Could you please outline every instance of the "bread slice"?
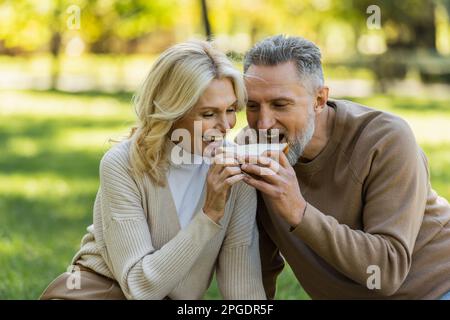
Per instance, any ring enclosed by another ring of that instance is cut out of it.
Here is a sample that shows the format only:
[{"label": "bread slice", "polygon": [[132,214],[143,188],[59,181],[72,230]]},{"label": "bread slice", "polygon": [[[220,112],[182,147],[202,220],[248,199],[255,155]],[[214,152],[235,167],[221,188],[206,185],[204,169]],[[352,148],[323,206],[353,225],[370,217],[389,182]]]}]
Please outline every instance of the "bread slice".
[{"label": "bread slice", "polygon": [[227,154],[230,153],[234,154],[240,157],[249,156],[257,156],[261,155],[265,152],[270,150],[273,151],[281,151],[286,154],[287,154],[289,148],[287,143],[283,143],[279,144],[275,143],[273,144],[255,144],[239,145],[235,144],[226,146],[221,148],[222,152]]}]

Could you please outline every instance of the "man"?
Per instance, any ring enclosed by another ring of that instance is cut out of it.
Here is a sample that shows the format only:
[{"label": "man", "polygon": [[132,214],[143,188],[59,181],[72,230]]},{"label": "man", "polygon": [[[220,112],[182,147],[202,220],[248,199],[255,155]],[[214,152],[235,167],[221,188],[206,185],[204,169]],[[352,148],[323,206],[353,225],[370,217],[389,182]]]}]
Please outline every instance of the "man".
[{"label": "man", "polygon": [[407,123],[394,115],[376,110],[348,101],[328,99],[328,88],[324,86],[320,50],[311,42],[302,38],[277,35],[264,40],[254,46],[246,55],[244,65],[248,95],[247,118],[249,127],[271,136],[278,130],[280,140],[288,142],[291,147],[288,155],[278,154],[280,167],[277,171],[272,158],[258,157],[257,163],[243,164],[242,169],[250,175],[244,180],[258,190],[258,220],[264,284],[268,298],[274,298],[276,281],[286,259],[302,286],[313,299],[438,299],[450,291],[450,205],[430,188],[427,161]]}]

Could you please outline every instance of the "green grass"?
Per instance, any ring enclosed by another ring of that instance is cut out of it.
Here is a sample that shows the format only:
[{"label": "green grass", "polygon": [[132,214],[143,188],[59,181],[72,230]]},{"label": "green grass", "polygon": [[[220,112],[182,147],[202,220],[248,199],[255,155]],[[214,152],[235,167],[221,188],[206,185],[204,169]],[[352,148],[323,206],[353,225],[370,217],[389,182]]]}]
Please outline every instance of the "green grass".
[{"label": "green grass", "polygon": [[[127,129],[133,122],[133,113],[130,103],[131,95],[126,93],[113,94],[98,92],[72,94],[53,91],[42,92],[28,91],[0,91],[0,269],[0,299],[36,299],[53,278],[64,271],[78,247],[86,228],[92,222],[92,208],[98,185],[98,165],[103,153],[110,147],[109,138],[118,139],[127,134]],[[447,101],[375,96],[358,101],[402,115],[411,124],[419,142],[426,152],[430,161],[433,187],[443,196],[450,200],[450,108]],[[295,279],[288,266],[278,280],[277,299],[308,299],[307,295]],[[220,298],[215,282],[207,293],[207,298]],[[240,113],[238,126],[245,125],[245,117]]]}]

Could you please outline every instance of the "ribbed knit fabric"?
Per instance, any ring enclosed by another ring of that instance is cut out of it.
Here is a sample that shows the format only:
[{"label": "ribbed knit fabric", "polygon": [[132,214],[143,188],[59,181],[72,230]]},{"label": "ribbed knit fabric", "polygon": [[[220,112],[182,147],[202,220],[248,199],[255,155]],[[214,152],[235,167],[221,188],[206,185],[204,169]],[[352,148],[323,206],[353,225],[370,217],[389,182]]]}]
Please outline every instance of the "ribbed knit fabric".
[{"label": "ribbed knit fabric", "polygon": [[173,199],[167,184],[163,187],[157,186],[146,176],[138,179],[130,174],[129,147],[131,142],[127,140],[116,145],[103,156],[100,166],[100,186],[94,206],[94,224],[87,228],[88,233],[83,237],[81,248],[72,260],[103,275],[117,280],[128,299],[162,299],[166,297],[173,299],[201,299],[208,288],[215,270],[219,288],[224,299],[266,299],[262,283],[258,243],[258,235],[255,221],[256,203],[256,194],[254,189],[243,183],[233,185],[225,210],[224,216],[217,225],[202,210],[205,194],[203,194],[193,218],[186,228],[181,230]]}]

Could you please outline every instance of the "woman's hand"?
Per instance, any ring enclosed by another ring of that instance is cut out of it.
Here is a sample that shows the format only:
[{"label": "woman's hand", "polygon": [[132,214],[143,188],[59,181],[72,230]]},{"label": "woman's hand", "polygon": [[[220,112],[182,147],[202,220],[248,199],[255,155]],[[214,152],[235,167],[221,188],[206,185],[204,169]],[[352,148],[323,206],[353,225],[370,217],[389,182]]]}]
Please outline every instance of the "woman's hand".
[{"label": "woman's hand", "polygon": [[207,185],[207,191],[205,203],[203,209],[204,213],[215,222],[218,223],[224,214],[224,208],[230,192],[231,186],[243,179],[245,174],[243,174],[237,161],[237,160],[232,157],[228,157],[223,154],[219,154],[214,157],[208,172],[206,181]]}]

